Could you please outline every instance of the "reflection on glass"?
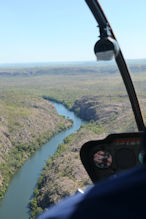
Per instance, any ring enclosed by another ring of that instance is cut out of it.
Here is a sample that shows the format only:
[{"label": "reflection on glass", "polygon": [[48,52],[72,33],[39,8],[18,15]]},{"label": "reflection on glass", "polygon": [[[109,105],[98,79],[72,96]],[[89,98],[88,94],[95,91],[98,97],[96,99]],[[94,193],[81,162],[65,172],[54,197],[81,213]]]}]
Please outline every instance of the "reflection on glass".
[{"label": "reflection on glass", "polygon": [[112,157],[110,153],[106,151],[98,151],[98,152],[94,154],[93,158],[93,162],[94,161],[96,166],[100,168],[109,168],[111,166],[112,162]]},{"label": "reflection on glass", "polygon": [[143,153],[143,151],[139,154],[138,158],[140,163],[143,164],[144,151]]}]

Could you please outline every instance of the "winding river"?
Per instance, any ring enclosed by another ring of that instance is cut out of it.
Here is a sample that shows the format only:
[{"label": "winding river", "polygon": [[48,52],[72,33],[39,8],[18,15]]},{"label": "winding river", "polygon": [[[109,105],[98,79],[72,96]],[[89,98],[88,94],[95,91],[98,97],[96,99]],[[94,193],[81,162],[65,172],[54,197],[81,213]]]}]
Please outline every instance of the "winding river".
[{"label": "winding river", "polygon": [[0,205],[0,218],[3,219],[28,219],[29,217],[29,211],[28,204],[31,198],[32,198],[33,192],[34,189],[46,160],[56,152],[59,143],[63,142],[63,139],[72,133],[76,132],[80,127],[81,125],[85,123],[84,121],[77,117],[74,113],[70,111],[61,104],[56,103],[52,102],[57,110],[58,114],[62,115],[73,120],[73,126],[67,130],[60,133],[54,136],[48,143],[43,145],[37,152],[35,152],[33,156],[27,161],[25,163],[14,176],[10,183],[6,194],[4,199],[3,200]]}]

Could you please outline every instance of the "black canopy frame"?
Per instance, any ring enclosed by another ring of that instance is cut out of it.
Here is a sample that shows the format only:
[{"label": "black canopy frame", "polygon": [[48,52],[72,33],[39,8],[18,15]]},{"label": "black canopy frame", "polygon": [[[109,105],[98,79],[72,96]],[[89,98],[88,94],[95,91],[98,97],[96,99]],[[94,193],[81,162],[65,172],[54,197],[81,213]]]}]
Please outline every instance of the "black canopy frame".
[{"label": "black canopy frame", "polygon": [[[145,128],[145,127],[141,111],[140,107],[136,93],[132,80],[130,75],[129,70],[123,55],[121,50],[119,46],[119,52],[117,56],[116,55],[115,60],[120,72],[124,83],[129,97],[132,108],[135,118],[137,126],[139,131],[143,131]],[[102,38],[102,32],[108,29],[110,32],[111,37],[117,41],[117,40],[110,25],[110,24],[107,19],[100,4],[99,4],[98,0],[85,0],[95,18],[97,22],[100,29],[100,34]]]}]

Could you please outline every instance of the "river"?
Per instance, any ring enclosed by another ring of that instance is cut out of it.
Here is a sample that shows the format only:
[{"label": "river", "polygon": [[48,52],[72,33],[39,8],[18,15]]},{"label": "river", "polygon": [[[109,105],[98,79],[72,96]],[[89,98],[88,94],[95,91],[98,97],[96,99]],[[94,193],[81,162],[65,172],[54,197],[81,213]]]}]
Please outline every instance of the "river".
[{"label": "river", "polygon": [[80,127],[82,123],[83,125],[85,122],[79,118],[72,112],[62,105],[54,102],[52,102],[57,110],[58,114],[62,115],[73,120],[73,126],[67,130],[60,133],[54,136],[49,142],[45,144],[27,161],[25,163],[17,172],[12,179],[9,185],[8,189],[4,198],[0,205],[0,218],[3,219],[28,219],[29,217],[29,211],[28,204],[33,195],[33,191],[35,187],[43,167],[45,164],[45,160],[46,160],[56,152],[59,143],[63,142],[63,139],[72,133],[76,132]]}]

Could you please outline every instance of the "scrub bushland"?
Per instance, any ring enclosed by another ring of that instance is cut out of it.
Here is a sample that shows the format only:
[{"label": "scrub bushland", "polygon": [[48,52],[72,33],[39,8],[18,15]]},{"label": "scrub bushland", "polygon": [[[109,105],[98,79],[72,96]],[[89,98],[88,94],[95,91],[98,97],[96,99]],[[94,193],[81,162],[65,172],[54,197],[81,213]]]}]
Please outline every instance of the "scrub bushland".
[{"label": "scrub bushland", "polygon": [[[60,163],[58,161],[62,156],[66,156],[66,152],[71,150],[71,145],[75,142],[74,147],[74,151],[72,159],[76,161],[75,165],[79,166],[79,158],[78,154],[79,148],[84,141],[88,139],[97,138],[109,133],[136,130],[136,127],[128,98],[120,75],[115,65],[104,66],[90,63],[83,65],[48,67],[49,66],[39,67],[32,67],[26,66],[22,68],[14,67],[10,69],[0,68],[0,133],[2,141],[0,144],[0,184],[3,185],[1,192],[1,198],[6,188],[9,180],[13,174],[24,162],[36,150],[54,134],[71,124],[57,115],[51,104],[48,103],[48,100],[54,100],[64,104],[69,109],[73,111],[82,118],[89,122],[82,127],[80,131],[71,137],[70,140],[66,139],[63,145],[58,148],[59,152],[58,157],[52,158],[44,168],[45,172],[41,177],[38,184],[42,186],[43,178],[49,174],[53,164],[54,158],[57,165],[56,170],[57,175]],[[131,75],[134,82],[141,106],[145,117],[146,115],[146,65],[137,63],[129,66],[132,73]],[[60,183],[67,179],[69,185],[70,180],[74,182],[73,187],[76,188],[89,183],[88,179],[83,180],[83,175],[79,181],[78,172],[76,175],[72,174],[76,167],[69,165],[66,158],[63,163],[64,167],[59,176]],[[56,178],[54,174],[54,180],[50,192],[55,195],[55,191],[61,191],[58,197],[52,197],[52,204],[67,195],[75,191],[68,186],[68,190],[63,190],[63,186],[59,184],[57,189],[55,182]],[[44,203],[39,196],[40,186],[35,191],[35,197],[37,198],[32,201],[31,206],[38,206],[38,214],[44,207],[39,203]],[[56,124],[53,128],[50,124],[50,129],[46,129],[47,123],[44,130],[42,128],[47,121],[51,124]],[[49,120],[52,116],[53,121]]]},{"label": "scrub bushland", "polygon": [[3,92],[0,97],[0,198],[2,198],[7,188],[9,181],[13,175],[24,163],[28,158],[54,135],[59,132],[67,128],[72,125],[72,122],[63,118],[63,117],[57,115],[57,113],[53,105],[43,98],[30,95],[25,95],[15,92],[15,94],[12,92]]}]

